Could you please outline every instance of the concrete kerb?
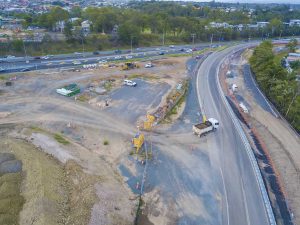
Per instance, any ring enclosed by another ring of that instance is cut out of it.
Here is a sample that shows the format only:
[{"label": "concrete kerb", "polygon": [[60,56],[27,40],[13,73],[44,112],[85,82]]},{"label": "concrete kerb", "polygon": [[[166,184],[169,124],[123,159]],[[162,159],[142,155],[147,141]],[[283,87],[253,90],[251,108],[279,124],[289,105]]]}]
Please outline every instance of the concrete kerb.
[{"label": "concrete kerb", "polygon": [[221,65],[224,61],[227,58],[223,58],[219,63],[217,67],[216,80],[217,78],[217,85],[219,93],[228,111],[236,129],[238,132],[243,142],[245,147],[252,166],[255,173],[255,176],[261,192],[268,216],[269,221],[271,225],[276,225],[276,221],[274,215],[271,205],[269,197],[265,186],[263,180],[259,167],[253,152],[252,151],[250,144],[239,122],[229,104],[227,101],[225,96],[222,90],[221,85],[219,79],[219,70]]}]

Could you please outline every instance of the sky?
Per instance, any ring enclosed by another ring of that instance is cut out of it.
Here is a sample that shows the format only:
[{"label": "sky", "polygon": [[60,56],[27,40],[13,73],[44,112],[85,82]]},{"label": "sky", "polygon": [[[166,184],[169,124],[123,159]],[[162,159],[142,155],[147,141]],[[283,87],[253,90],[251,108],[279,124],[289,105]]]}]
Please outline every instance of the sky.
[{"label": "sky", "polygon": [[216,2],[232,2],[237,3],[235,2],[246,3],[277,3],[294,4],[300,4],[300,0],[216,0]]}]

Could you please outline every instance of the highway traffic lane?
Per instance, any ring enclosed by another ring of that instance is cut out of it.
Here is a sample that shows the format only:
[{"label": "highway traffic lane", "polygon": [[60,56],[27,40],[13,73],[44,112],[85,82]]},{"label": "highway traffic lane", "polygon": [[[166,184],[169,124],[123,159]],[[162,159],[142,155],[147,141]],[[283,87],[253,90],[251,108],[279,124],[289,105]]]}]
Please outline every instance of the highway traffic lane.
[{"label": "highway traffic lane", "polygon": [[257,183],[256,178],[249,159],[246,152],[245,147],[227,111],[223,102],[219,95],[217,87],[216,78],[217,68],[221,60],[234,49],[238,49],[240,47],[234,47],[220,52],[214,53],[206,59],[200,68],[198,76],[201,76],[198,82],[201,101],[206,114],[209,117],[214,117],[220,120],[220,127],[214,135],[214,140],[217,144],[217,149],[215,149],[219,158],[216,167],[220,167],[220,176],[224,183],[223,198],[224,207],[223,208],[223,224],[269,224],[268,218],[259,187]]}]

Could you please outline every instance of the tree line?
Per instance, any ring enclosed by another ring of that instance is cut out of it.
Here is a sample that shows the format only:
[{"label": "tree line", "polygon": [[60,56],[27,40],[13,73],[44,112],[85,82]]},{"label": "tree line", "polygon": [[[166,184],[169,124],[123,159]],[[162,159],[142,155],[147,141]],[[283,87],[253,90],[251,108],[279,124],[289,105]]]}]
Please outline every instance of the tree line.
[{"label": "tree line", "polygon": [[[17,16],[25,19],[24,26],[34,25],[46,28],[51,31],[58,21],[67,21],[74,16],[80,19],[67,25],[67,32],[69,40],[73,40],[71,31],[74,27],[79,26],[81,21],[89,19],[92,23],[92,32],[96,34],[102,33],[108,35],[110,40],[118,44],[128,44],[132,41],[137,44],[145,39],[152,41],[157,41],[162,42],[163,37],[172,42],[188,42],[192,41],[191,34],[195,34],[195,41],[210,41],[211,37],[215,41],[243,39],[253,38],[257,37],[262,38],[267,38],[279,36],[296,35],[300,35],[300,27],[288,27],[284,26],[283,22],[287,22],[291,19],[296,18],[300,18],[300,10],[289,11],[289,8],[284,6],[276,8],[264,9],[257,8],[253,14],[249,15],[249,10],[245,8],[230,12],[226,12],[218,8],[213,8],[206,6],[203,7],[196,4],[188,4],[184,7],[178,3],[166,2],[131,2],[126,8],[110,7],[89,7],[83,10],[78,6],[73,7],[69,12],[58,6],[52,8],[49,12],[41,14],[18,14]],[[241,31],[230,28],[205,28],[211,21],[220,22],[227,22],[233,25],[253,23],[259,21],[267,21],[271,23],[267,27],[254,30],[245,28]],[[112,31],[115,25],[119,26],[117,39],[111,36]]]},{"label": "tree line", "polygon": [[[275,61],[275,56],[272,50],[273,46],[270,41],[263,41],[260,45],[256,47],[250,59],[251,68],[255,75],[256,80],[260,87],[268,98],[276,107],[280,112],[291,124],[299,133],[300,131],[300,106],[299,83],[296,81],[294,72],[289,72],[284,68],[281,65],[276,59]],[[288,46],[289,47],[293,46],[295,41],[293,39]]]}]

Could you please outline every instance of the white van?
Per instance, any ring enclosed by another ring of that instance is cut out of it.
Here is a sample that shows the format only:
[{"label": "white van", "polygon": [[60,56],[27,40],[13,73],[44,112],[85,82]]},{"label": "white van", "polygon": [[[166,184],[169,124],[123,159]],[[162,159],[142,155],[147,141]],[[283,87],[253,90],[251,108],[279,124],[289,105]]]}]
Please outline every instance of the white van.
[{"label": "white van", "polygon": [[124,85],[136,87],[134,86],[137,86],[137,83],[133,81],[129,80],[124,80]]}]

